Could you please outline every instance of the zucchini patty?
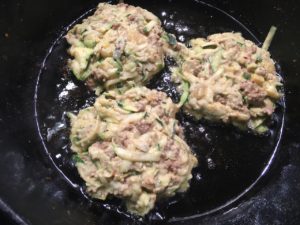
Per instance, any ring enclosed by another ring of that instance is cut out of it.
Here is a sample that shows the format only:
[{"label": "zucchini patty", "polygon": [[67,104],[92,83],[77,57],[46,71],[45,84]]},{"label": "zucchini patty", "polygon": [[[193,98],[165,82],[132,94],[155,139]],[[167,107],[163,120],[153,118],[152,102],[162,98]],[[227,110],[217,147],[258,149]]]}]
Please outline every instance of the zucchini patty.
[{"label": "zucchini patty", "polygon": [[276,88],[281,86],[280,77],[276,75],[274,63],[268,51],[257,46],[252,42],[243,38],[240,33],[221,33],[208,36],[208,39],[198,38],[190,41],[191,48],[183,48],[179,53],[178,67],[173,68],[172,77],[182,94],[180,105],[184,105],[184,110],[198,119],[203,118],[208,120],[219,121],[226,123],[230,123],[243,129],[248,128],[260,133],[265,132],[267,128],[264,122],[274,111],[275,107],[275,102],[281,97],[281,93]]},{"label": "zucchini patty", "polygon": [[100,94],[102,91],[112,89],[116,87],[124,87],[125,89],[132,86],[145,84],[156,74],[164,68],[164,52],[163,47],[166,41],[162,36],[165,34],[161,26],[161,22],[156,16],[144,9],[121,3],[122,4],[113,5],[105,3],[100,3],[97,8],[94,14],[86,19],[80,24],[75,25],[66,35],[66,40],[71,46],[68,52],[73,57],[69,61],[68,66],[79,80],[85,81],[90,88],[96,90],[96,94]]},{"label": "zucchini patty", "polygon": [[189,181],[192,177],[191,171],[197,164],[197,160],[184,140],[182,129],[175,118],[178,108],[166,94],[155,90],[150,90],[144,87],[130,89],[121,95],[116,91],[106,92],[97,99],[94,106],[80,111],[77,116],[71,114],[71,134],[70,138],[72,143],[71,149],[76,153],[75,158],[77,167],[80,175],[86,183],[87,191],[92,197],[104,200],[109,195],[113,195],[125,200],[126,206],[130,212],[140,215],[144,215],[152,209],[157,199],[172,196],[176,193],[186,191],[189,186]]}]

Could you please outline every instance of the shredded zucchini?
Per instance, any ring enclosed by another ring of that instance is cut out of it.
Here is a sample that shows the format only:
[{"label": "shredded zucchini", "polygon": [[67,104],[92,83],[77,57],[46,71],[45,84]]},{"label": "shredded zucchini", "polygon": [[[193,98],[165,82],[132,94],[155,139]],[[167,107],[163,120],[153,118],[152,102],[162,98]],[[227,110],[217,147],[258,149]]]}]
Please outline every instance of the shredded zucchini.
[{"label": "shredded zucchini", "polygon": [[189,94],[189,83],[187,81],[183,81],[183,92],[180,99],[180,102],[178,103],[178,107],[182,107],[187,100],[188,100]]},{"label": "shredded zucchini", "polygon": [[130,161],[139,162],[156,162],[160,160],[160,155],[162,154],[158,151],[145,153],[132,151],[118,147],[113,143],[113,149],[116,155],[123,159]]},{"label": "shredded zucchini", "polygon": [[262,47],[264,50],[268,50],[273,39],[277,30],[278,29],[274,26],[273,25],[270,29],[270,30],[264,42]]},{"label": "shredded zucchini", "polygon": [[74,114],[70,112],[67,112],[66,116],[67,114],[67,116],[71,121],[77,118],[78,117]]},{"label": "shredded zucchini", "polygon": [[72,157],[72,159],[76,164],[79,163],[84,163],[84,161],[76,154],[75,153]]}]

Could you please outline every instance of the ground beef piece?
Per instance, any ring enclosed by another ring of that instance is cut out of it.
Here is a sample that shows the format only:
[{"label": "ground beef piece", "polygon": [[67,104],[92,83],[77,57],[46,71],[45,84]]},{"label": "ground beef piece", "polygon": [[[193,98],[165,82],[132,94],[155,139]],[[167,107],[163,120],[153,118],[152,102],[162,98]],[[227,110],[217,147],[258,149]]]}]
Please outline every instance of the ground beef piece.
[{"label": "ground beef piece", "polygon": [[137,126],[138,127],[136,127],[141,134],[143,134],[147,132],[151,129],[152,125],[149,123],[144,122],[140,122]]},{"label": "ground beef piece", "polygon": [[252,105],[257,106],[262,105],[264,100],[266,96],[266,93],[262,88],[250,81],[246,81],[242,83],[241,84],[240,89],[241,91],[247,98],[248,103]]},{"label": "ground beef piece", "polygon": [[221,94],[216,94],[214,97],[214,101],[219,102],[224,105],[226,105],[227,99],[225,98],[227,97]]}]

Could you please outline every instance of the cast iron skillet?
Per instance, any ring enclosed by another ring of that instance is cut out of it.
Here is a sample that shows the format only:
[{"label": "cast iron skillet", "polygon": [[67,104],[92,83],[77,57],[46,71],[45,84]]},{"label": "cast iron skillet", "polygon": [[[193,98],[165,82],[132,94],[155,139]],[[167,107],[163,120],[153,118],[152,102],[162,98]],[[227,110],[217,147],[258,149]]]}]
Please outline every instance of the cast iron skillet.
[{"label": "cast iron skillet", "polygon": [[[200,166],[194,170],[191,188],[187,193],[162,202],[150,214],[145,217],[145,221],[157,220],[184,221],[189,218],[198,217],[214,212],[228,205],[244,195],[266,172],[273,159],[280,141],[283,124],[284,99],[282,99],[271,121],[271,129],[269,133],[261,136],[254,135],[250,133],[240,131],[232,127],[209,123],[204,121],[197,122],[180,112],[177,117],[184,128],[188,143],[198,156]],[[45,150],[56,167],[73,187],[84,192],[82,188],[84,184],[78,176],[71,158],[72,154],[69,147],[69,125],[65,112],[78,112],[78,109],[84,108],[93,104],[95,97],[82,83],[78,82],[66,68],[68,56],[66,52],[68,46],[64,38],[65,31],[58,38],[51,47],[41,67],[36,87],[35,99],[37,124]],[[172,4],[164,2],[158,3],[152,1],[135,3],[128,1],[128,3],[137,4],[151,11],[160,17],[166,30],[177,35],[179,41],[187,42],[192,38],[200,36],[204,37],[211,33],[234,31],[242,32],[244,36],[260,44],[257,38],[242,24],[224,12],[208,5],[201,3],[176,1]],[[170,73],[168,66],[161,74],[149,83],[148,87],[164,91],[176,101],[178,101],[178,95],[170,80]],[[130,216],[124,211],[121,203],[115,199],[104,201],[90,200],[99,206]],[[70,25],[77,23],[94,11],[91,10],[81,16]],[[166,59],[166,65],[173,66],[172,60]],[[185,11],[189,7],[189,14]]]},{"label": "cast iron skillet", "polygon": [[[97,2],[93,1],[78,13],[74,13],[58,31],[54,40],[48,47],[48,52],[39,66],[39,70],[33,80],[35,84],[33,100],[34,111],[32,128],[36,130],[38,135],[36,141],[42,144],[38,151],[51,170],[63,185],[67,192],[61,190],[51,194],[53,187],[45,185],[43,191],[51,195],[44,199],[51,200],[52,196],[57,200],[62,201],[66,198],[73,200],[72,206],[77,210],[69,209],[70,204],[60,208],[67,209],[67,217],[62,214],[54,214],[59,222],[42,221],[46,224],[88,224],[101,223],[114,224],[118,223],[127,224],[138,223],[155,224],[178,223],[188,224],[202,221],[231,209],[244,201],[249,202],[249,198],[262,188],[267,176],[271,174],[270,168],[278,154],[284,123],[285,104],[284,99],[278,104],[276,112],[270,121],[271,130],[268,134],[260,136],[254,135],[248,132],[242,132],[233,127],[201,121],[195,121],[181,112],[176,116],[184,128],[187,141],[197,155],[200,163],[199,167],[194,170],[190,190],[186,193],[164,201],[160,201],[155,208],[144,218],[139,218],[127,213],[121,201],[114,198],[104,201],[100,201],[89,198],[85,193],[83,182],[78,175],[71,159],[68,136],[69,123],[64,113],[70,111],[76,112],[80,109],[93,104],[95,97],[83,84],[75,80],[69,71],[65,68],[67,57],[66,50],[68,46],[63,36],[71,26],[92,13]],[[228,13],[205,2],[195,1],[154,1],[126,1],[127,3],[140,6],[147,9],[160,17],[166,30],[177,35],[178,41],[185,42],[194,37],[205,36],[217,32],[236,31],[241,32],[244,36],[260,45],[268,30],[268,26],[257,38],[257,32],[252,24],[245,25]],[[179,97],[170,80],[170,72],[167,67],[159,76],[148,84],[148,88],[155,88],[165,92],[176,102]],[[30,187],[24,184],[25,196],[30,194]],[[278,74],[284,75],[284,69],[282,72],[278,62],[277,67]],[[166,64],[170,66],[174,64],[171,59],[167,59]],[[79,209],[83,209],[85,213],[77,214]],[[52,180],[51,176],[44,178]],[[55,184],[59,181],[49,181]],[[3,201],[4,209],[7,204]],[[37,201],[36,206],[42,203]],[[266,26],[274,25],[271,23]]]}]

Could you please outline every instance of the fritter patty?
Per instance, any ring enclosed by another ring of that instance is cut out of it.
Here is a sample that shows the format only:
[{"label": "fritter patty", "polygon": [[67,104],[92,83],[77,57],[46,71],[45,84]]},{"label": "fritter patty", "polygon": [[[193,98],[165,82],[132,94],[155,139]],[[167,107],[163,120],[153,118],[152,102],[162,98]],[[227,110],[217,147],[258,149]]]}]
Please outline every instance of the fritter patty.
[{"label": "fritter patty", "polygon": [[87,191],[92,197],[105,200],[108,195],[113,195],[125,200],[128,210],[139,215],[143,215],[153,208],[156,200],[162,198],[173,196],[175,193],[186,191],[189,186],[189,181],[192,177],[191,172],[192,168],[196,166],[197,160],[184,140],[182,129],[175,118],[178,108],[164,93],[142,87],[128,90],[124,94],[120,94],[116,91],[107,92],[97,99],[94,106],[80,111],[77,116],[71,114],[71,149],[77,153],[76,158],[78,159],[76,165],[81,176],[86,182]]},{"label": "fritter patty", "polygon": [[164,36],[166,36],[161,26],[161,22],[155,15],[144,9],[121,3],[122,4],[113,5],[106,3],[100,3],[97,8],[94,14],[86,19],[80,24],[75,25],[66,35],[66,39],[71,46],[68,52],[73,58],[68,62],[69,67],[77,78],[84,81],[90,88],[95,90],[98,94],[105,90],[121,87],[127,88],[136,85],[145,84],[164,67],[164,54],[163,47],[166,42]]},{"label": "fritter patty", "polygon": [[273,113],[275,108],[275,102],[279,99],[281,95],[277,88],[282,85],[279,77],[276,73],[274,62],[270,57],[269,52],[257,46],[252,42],[243,38],[240,33],[222,33],[209,36],[207,39],[199,38],[190,41],[191,48],[183,48],[179,53],[178,67],[173,68],[172,78],[178,84],[178,88],[183,94],[181,104],[184,104],[184,110],[194,116],[198,119],[202,118],[215,121],[221,121],[225,123],[230,123],[241,128],[249,128],[257,132],[265,132],[267,128],[264,123],[265,119]]}]

